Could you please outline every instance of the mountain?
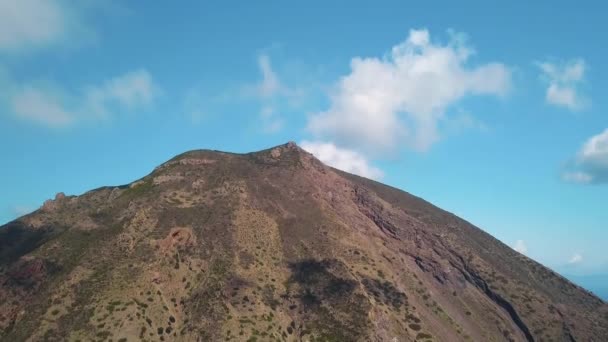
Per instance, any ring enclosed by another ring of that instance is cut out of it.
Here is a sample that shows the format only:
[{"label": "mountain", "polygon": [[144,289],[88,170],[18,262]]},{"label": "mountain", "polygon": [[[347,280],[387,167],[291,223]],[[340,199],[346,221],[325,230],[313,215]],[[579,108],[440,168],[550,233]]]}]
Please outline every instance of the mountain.
[{"label": "mountain", "polygon": [[126,186],[98,188],[79,196],[58,195],[39,209],[0,228],[0,339],[4,341],[140,341],[590,341],[608,341],[608,305],[596,296],[514,250],[469,223],[401,190],[330,168],[293,143],[246,155],[203,150],[184,153],[157,167],[152,173]]},{"label": "mountain", "polygon": [[581,275],[577,275],[567,274],[566,277],[574,282],[574,283],[579,284],[585,288],[588,289],[604,300],[608,300],[608,274],[599,274]]}]

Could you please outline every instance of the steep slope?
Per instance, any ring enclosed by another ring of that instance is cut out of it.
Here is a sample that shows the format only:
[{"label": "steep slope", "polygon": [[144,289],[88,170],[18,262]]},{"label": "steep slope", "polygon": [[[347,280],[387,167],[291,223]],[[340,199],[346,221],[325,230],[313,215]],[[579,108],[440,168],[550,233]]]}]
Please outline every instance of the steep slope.
[{"label": "steep slope", "polygon": [[192,151],[176,157],[155,169],[151,174],[127,186],[99,188],[79,196],[58,196],[37,211],[0,228],[0,339],[7,341],[75,340],[122,341],[459,341],[608,341],[608,305],[590,293],[515,251],[463,220],[405,192],[325,166],[291,142],[265,151],[241,155],[210,151]]}]

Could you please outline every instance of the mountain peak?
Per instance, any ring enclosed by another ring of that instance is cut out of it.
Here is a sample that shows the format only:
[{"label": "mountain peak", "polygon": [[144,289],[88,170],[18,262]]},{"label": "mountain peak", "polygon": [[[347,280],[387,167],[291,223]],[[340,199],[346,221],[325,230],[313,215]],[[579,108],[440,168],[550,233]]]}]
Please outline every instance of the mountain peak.
[{"label": "mountain peak", "polygon": [[[309,154],[308,152],[304,150],[300,147],[293,141],[289,141],[289,142],[274,147],[269,149],[272,156],[276,158],[280,157],[282,154],[287,153],[300,153]],[[262,152],[264,151],[259,151]]]}]

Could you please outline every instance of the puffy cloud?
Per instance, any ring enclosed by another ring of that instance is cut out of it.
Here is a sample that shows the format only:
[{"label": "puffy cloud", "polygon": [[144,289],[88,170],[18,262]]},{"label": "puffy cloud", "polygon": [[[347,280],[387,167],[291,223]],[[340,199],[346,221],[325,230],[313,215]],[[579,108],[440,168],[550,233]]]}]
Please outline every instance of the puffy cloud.
[{"label": "puffy cloud", "polygon": [[568,264],[578,264],[582,262],[583,260],[583,256],[578,253],[574,253],[571,258],[568,260]]},{"label": "puffy cloud", "polygon": [[405,41],[397,45],[383,58],[366,58],[356,57],[351,60],[351,72],[339,80],[330,96],[330,107],[325,111],[313,114],[309,119],[308,129],[318,137],[328,137],[348,146],[364,147],[367,151],[388,150],[403,142],[418,150],[426,150],[441,137],[437,124],[444,116],[447,109],[456,102],[468,95],[505,95],[510,87],[511,73],[507,67],[499,63],[492,63],[471,67],[466,64],[474,51],[468,46],[464,35],[450,32],[450,40],[447,44],[433,43],[427,30],[412,30]]},{"label": "puffy cloud", "polygon": [[584,97],[578,88],[581,82],[583,82],[586,69],[586,65],[584,59],[577,59],[561,63],[550,63],[552,62],[537,63],[542,72],[542,77],[548,84],[545,97],[547,103],[557,106],[567,108],[574,111],[580,110],[589,105],[589,100]]},{"label": "puffy cloud", "polygon": [[514,246],[513,247],[514,250],[522,254],[526,254],[527,252],[527,247],[524,241],[522,240],[517,240]]},{"label": "puffy cloud", "polygon": [[580,158],[592,166],[606,170],[608,170],[608,128],[601,133],[590,138],[584,145],[580,153]]},{"label": "puffy cloud", "polygon": [[59,127],[68,125],[82,119],[93,117],[104,118],[114,111],[135,109],[150,105],[160,92],[159,88],[154,82],[150,74],[146,70],[140,69],[108,80],[100,85],[88,86],[75,93],[69,93],[59,87],[37,84],[11,85],[9,92],[9,103],[15,115],[28,120],[53,127]]},{"label": "puffy cloud", "polygon": [[330,142],[307,141],[303,141],[300,145],[303,149],[311,153],[321,161],[335,168],[364,177],[374,179],[378,179],[383,176],[383,172],[379,169],[371,165],[365,157],[358,152],[337,147],[334,143]]},{"label": "puffy cloud", "polygon": [[579,183],[590,183],[595,184],[608,182],[608,128],[601,133],[593,136],[586,141],[578,153],[576,157],[571,170],[566,171],[562,174],[562,178],[567,181]]}]

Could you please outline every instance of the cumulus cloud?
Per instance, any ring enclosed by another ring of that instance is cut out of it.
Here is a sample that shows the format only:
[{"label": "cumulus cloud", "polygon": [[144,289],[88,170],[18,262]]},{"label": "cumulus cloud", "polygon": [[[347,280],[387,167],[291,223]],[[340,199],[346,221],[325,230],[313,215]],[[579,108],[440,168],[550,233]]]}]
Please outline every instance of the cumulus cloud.
[{"label": "cumulus cloud", "polygon": [[382,58],[353,58],[350,63],[351,71],[339,80],[330,94],[330,107],[326,110],[312,115],[308,122],[308,128],[315,136],[330,138],[348,146],[363,147],[367,150],[388,150],[402,143],[419,150],[426,150],[441,137],[437,124],[444,118],[446,110],[452,105],[468,95],[505,95],[510,87],[511,72],[504,64],[490,63],[471,67],[468,62],[474,51],[466,42],[466,36],[450,31],[450,41],[445,44],[432,41],[429,32],[424,30],[410,30],[409,36],[405,41],[393,47],[389,53]]},{"label": "cumulus cloud", "polygon": [[359,153],[355,151],[337,147],[334,143],[330,142],[308,141],[302,141],[300,145],[303,149],[311,153],[320,160],[326,164],[341,170],[368,178],[375,179],[379,179],[383,176],[383,172],[379,169],[371,165],[365,157]]},{"label": "cumulus cloud", "polygon": [[608,183],[608,129],[605,129],[604,131],[590,138],[585,142],[575,158],[572,166],[561,175],[563,180],[578,183],[591,184]]},{"label": "cumulus cloud", "polygon": [[583,256],[578,253],[574,253],[568,261],[568,264],[574,265],[572,264],[578,264],[582,262],[583,260]]},{"label": "cumulus cloud", "polygon": [[516,251],[522,254],[526,254],[527,252],[527,247],[524,241],[522,240],[517,240],[512,248]]},{"label": "cumulus cloud", "polygon": [[557,106],[566,108],[575,111],[580,110],[589,105],[590,101],[583,96],[578,88],[583,81],[586,69],[586,65],[584,59],[577,59],[560,63],[545,62],[537,64],[542,72],[542,78],[548,85],[545,97],[547,103]]},{"label": "cumulus cloud", "polygon": [[22,85],[12,84],[9,91],[9,103],[14,114],[23,119],[53,127],[59,127],[66,126],[80,120],[90,118],[107,118],[112,112],[138,109],[150,105],[160,92],[160,88],[156,85],[148,71],[141,69],[107,80],[100,85],[87,86],[75,92],[69,92],[57,86],[50,86],[46,84],[26,84]]}]

